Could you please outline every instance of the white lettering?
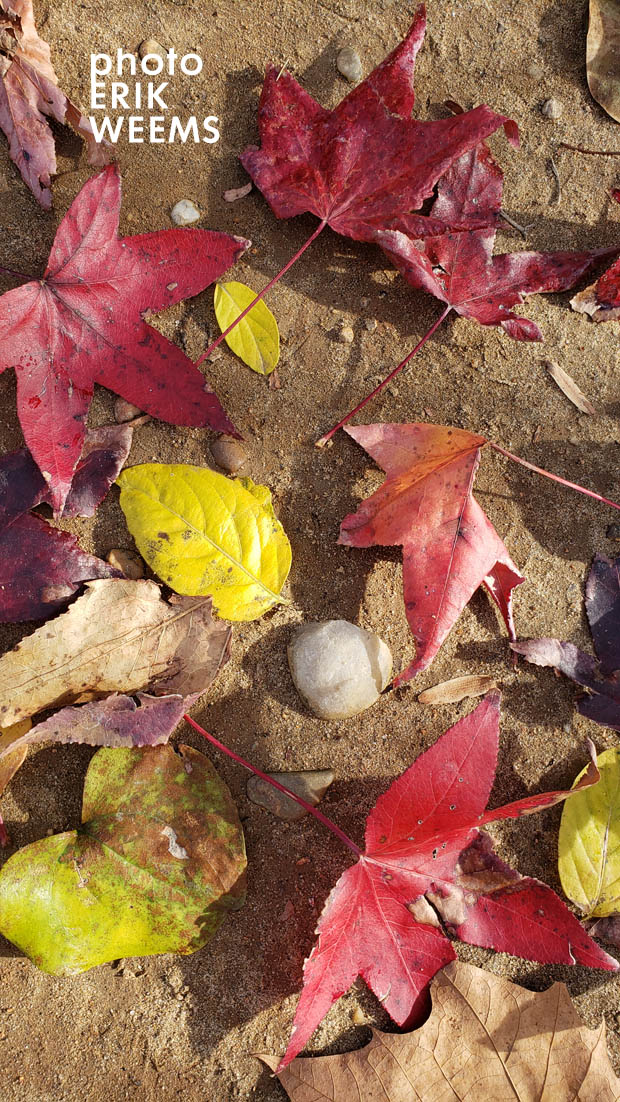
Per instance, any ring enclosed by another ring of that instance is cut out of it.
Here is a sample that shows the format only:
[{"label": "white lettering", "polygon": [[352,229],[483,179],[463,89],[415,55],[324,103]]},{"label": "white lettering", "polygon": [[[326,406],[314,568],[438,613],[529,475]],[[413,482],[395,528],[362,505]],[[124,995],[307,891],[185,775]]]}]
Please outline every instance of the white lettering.
[{"label": "white lettering", "polygon": [[157,106],[166,112],[167,108],[167,104],[160,98],[163,92],[168,86],[168,82],[163,82],[155,88],[153,83],[149,81],[148,88],[148,109],[152,110]]},{"label": "white lettering", "polygon": [[203,127],[208,136],[203,137],[202,142],[209,144],[214,144],[220,139],[220,133],[217,127],[219,120],[217,116],[210,116],[204,120]]},{"label": "white lettering", "polygon": [[100,124],[95,117],[90,117],[89,121],[96,141],[100,142],[105,139],[110,141],[115,144],[118,140],[124,121],[124,116],[120,116],[116,121],[115,127],[113,130],[109,117],[105,116]]}]

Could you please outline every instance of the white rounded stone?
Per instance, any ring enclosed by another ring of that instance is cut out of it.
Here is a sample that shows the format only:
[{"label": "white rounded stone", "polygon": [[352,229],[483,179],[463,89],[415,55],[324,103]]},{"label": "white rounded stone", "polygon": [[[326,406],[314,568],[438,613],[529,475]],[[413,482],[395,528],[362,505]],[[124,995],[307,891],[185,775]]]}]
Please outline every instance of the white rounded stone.
[{"label": "white rounded stone", "polygon": [[171,218],[174,223],[179,226],[184,226],[189,225],[199,220],[201,216],[200,212],[196,205],[191,200],[183,199],[175,204],[171,211]]},{"label": "white rounded stone", "polygon": [[389,648],[378,636],[344,620],[332,620],[304,625],[297,629],[288,650],[288,661],[295,686],[312,711],[321,718],[337,720],[356,715],[373,705],[391,678],[392,658]]},{"label": "white rounded stone", "polygon": [[363,72],[360,58],[356,50],[349,46],[345,46],[339,51],[336,63],[339,71],[350,83],[358,83],[362,78]]},{"label": "white rounded stone", "polygon": [[541,111],[544,116],[553,120],[560,118],[563,112],[563,104],[558,100],[554,98],[550,98],[545,101],[541,107]]}]

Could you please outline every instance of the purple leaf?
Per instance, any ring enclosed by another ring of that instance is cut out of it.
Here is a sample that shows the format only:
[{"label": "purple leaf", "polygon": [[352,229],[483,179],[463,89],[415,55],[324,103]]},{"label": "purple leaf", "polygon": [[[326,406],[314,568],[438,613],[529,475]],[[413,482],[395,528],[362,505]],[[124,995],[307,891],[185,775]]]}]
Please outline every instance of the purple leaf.
[{"label": "purple leaf", "polygon": [[0,530],[0,622],[6,622],[45,619],[65,608],[83,582],[91,579],[120,577],[120,572],[100,559],[81,550],[74,535],[55,529],[39,516],[26,514],[16,518],[5,528]]},{"label": "purple leaf", "polygon": [[578,649],[574,644],[551,638],[534,639],[511,644],[513,650],[534,664],[553,667],[588,691],[577,699],[577,709],[583,715],[604,726],[620,732],[620,558],[613,561],[597,552],[586,583],[586,610],[598,659]]}]

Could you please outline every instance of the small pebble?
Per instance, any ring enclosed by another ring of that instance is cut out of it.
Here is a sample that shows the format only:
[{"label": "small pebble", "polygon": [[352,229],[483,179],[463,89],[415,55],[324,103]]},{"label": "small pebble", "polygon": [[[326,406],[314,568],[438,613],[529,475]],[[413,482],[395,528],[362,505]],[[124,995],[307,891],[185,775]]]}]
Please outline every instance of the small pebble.
[{"label": "small pebble", "polygon": [[336,64],[339,72],[351,83],[357,83],[362,79],[363,73],[361,61],[357,52],[352,47],[346,46],[339,51]]},{"label": "small pebble", "polygon": [[[246,789],[248,797],[252,802],[264,808],[280,818],[289,821],[297,821],[307,814],[304,808],[257,776],[251,776],[247,782]],[[317,806],[334,779],[332,770],[318,770],[314,771],[280,772],[267,774],[295,793],[313,806]]]},{"label": "small pebble", "polygon": [[560,118],[563,112],[563,104],[558,100],[554,98],[550,98],[544,102],[541,108],[541,113],[546,117],[554,120]]},{"label": "small pebble", "polygon": [[116,569],[120,570],[125,577],[131,580],[138,580],[144,577],[144,565],[143,561],[138,554],[129,550],[119,549],[111,549],[107,556],[107,562]]},{"label": "small pebble", "polygon": [[225,436],[221,436],[211,443],[210,450],[213,458],[219,467],[228,472],[234,474],[246,463],[248,458],[246,450],[240,442],[230,437]]},{"label": "small pebble", "polygon": [[607,539],[620,540],[620,524],[616,523],[612,523],[607,527],[606,532]]},{"label": "small pebble", "polygon": [[122,398],[118,398],[115,402],[114,407],[114,418],[117,423],[126,423],[141,415],[142,411],[136,406]]},{"label": "small pebble", "polygon": [[344,620],[331,621],[305,624],[297,629],[288,648],[288,661],[295,686],[313,712],[324,719],[339,720],[358,714],[373,705],[391,678],[392,658],[389,648],[378,636]]},{"label": "small pebble", "polygon": [[199,220],[201,216],[200,212],[194,203],[190,200],[182,199],[175,204],[171,211],[171,220],[178,226],[184,226],[189,225]]},{"label": "small pebble", "polygon": [[376,319],[365,319],[365,326],[366,330],[370,332],[374,332],[377,328],[378,323]]},{"label": "small pebble", "polygon": [[140,43],[138,51],[140,58],[143,58],[148,55],[156,55],[167,61],[168,54],[167,50],[156,40],[152,38],[149,38]]},{"label": "small pebble", "polygon": [[354,332],[351,326],[344,324],[338,332],[338,340],[342,343],[348,344],[353,343],[355,336]]}]

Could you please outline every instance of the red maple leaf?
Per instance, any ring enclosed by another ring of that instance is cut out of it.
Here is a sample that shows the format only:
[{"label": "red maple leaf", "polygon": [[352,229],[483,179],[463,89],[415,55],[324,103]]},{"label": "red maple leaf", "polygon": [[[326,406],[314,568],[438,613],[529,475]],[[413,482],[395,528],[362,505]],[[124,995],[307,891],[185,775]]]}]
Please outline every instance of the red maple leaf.
[{"label": "red maple leaf", "polygon": [[84,442],[85,423],[95,383],[102,384],[155,417],[181,425],[209,426],[221,432],[236,432],[216,396],[207,386],[205,378],[182,350],[146,323],[146,312],[161,310],[201,291],[233,264],[250,243],[243,239],[198,229],[176,229],[121,238],[117,235],[121,194],[119,173],[111,166],[85,184],[59,226],[44,276],[10,291],[0,298],[0,371],[15,367],[19,417],[26,442],[50,489],[54,510],[61,513]]},{"label": "red maple leaf", "polygon": [[485,216],[486,226],[417,239],[410,233],[396,229],[380,230],[374,237],[404,278],[415,288],[425,290],[447,304],[443,318],[452,310],[481,324],[500,326],[515,340],[543,340],[542,333],[535,323],[514,313],[511,308],[522,302],[525,295],[542,292],[558,292],[572,287],[594,262],[618,250],[609,248],[582,252],[520,252],[492,255],[503,190],[503,173],[483,142],[451,166],[439,183],[437,197],[428,216],[450,225],[465,224],[468,218]]},{"label": "red maple leaf", "polygon": [[[465,942],[491,948],[535,961],[586,965],[616,972],[620,965],[595,943],[555,893],[539,880],[522,876],[498,858],[487,835],[479,830],[488,822],[522,816],[561,801],[577,789],[542,793],[484,812],[495,774],[499,734],[499,693],[489,694],[475,711],[452,727],[382,795],[367,819],[365,852],[350,842],[358,862],[344,872],[329,896],[317,927],[318,940],[304,966],[304,985],[297,1009],[290,1043],[278,1070],[282,1070],[301,1050],[334,1001],[361,975],[396,1023],[410,1028],[427,1007],[427,984],[437,970],[456,956],[444,930]],[[599,776],[594,757],[580,786],[595,784]]]},{"label": "red maple leaf", "polygon": [[342,522],[338,543],[354,547],[402,545],[403,549],[403,586],[407,619],[417,645],[416,660],[393,681],[397,687],[428,666],[474,592],[482,583],[501,611],[511,639],[515,639],[511,605],[512,590],[524,580],[509,556],[507,549],[471,492],[485,438],[459,429],[428,424],[373,424],[345,429],[388,474],[382,486]]},{"label": "red maple leaf", "polygon": [[0,0],[0,126],[9,141],[10,156],[17,166],[24,181],[43,208],[50,209],[52,204],[50,187],[51,177],[56,171],[55,143],[48,117],[60,123],[69,123],[87,141],[89,162],[101,166],[108,160],[106,143],[97,144],[88,120],[77,106],[60,90],[52,64],[49,45],[37,34],[31,0]]},{"label": "red maple leaf", "polygon": [[[422,4],[403,43],[332,111],[325,110],[287,73],[271,65],[267,71],[259,107],[260,149],[251,145],[239,158],[279,219],[311,212],[337,232],[357,240],[373,240],[378,228],[404,229],[419,234],[442,232],[444,223],[411,214],[431,195],[436,182],[455,159],[503,125],[512,143],[517,144],[517,125],[484,105],[472,111],[438,121],[425,122],[410,119],[414,101],[413,78],[415,59],[423,40],[425,28],[425,8]],[[471,212],[465,224],[484,221]]]}]

